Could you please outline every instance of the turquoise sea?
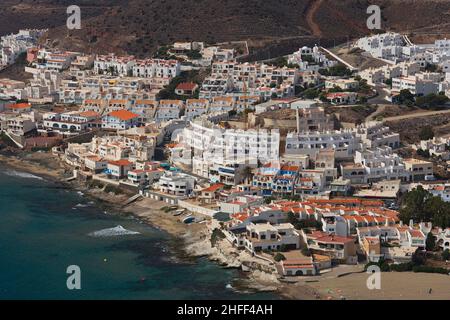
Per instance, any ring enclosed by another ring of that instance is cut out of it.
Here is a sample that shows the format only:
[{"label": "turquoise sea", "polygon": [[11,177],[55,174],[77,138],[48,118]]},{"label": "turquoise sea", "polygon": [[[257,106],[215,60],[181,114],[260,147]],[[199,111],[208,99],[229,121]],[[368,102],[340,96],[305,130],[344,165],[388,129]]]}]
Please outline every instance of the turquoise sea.
[{"label": "turquoise sea", "polygon": [[[54,183],[32,175],[0,167],[0,299],[276,299],[276,295],[269,293],[254,293],[236,290],[241,275],[238,270],[224,269],[204,258],[185,258],[177,252],[177,240],[162,231],[144,224],[131,217],[125,217],[110,213],[98,203],[78,192],[64,188]],[[66,282],[68,275],[65,270],[71,265],[78,265],[81,270],[81,290],[67,290]],[[140,234],[128,235],[102,236],[94,232],[119,226]]]}]

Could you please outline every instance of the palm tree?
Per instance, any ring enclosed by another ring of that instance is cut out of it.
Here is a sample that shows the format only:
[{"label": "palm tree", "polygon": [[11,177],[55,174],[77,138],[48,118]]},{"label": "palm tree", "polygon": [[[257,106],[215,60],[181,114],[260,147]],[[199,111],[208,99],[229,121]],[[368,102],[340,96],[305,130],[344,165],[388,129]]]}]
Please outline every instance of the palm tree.
[{"label": "palm tree", "polygon": [[244,179],[247,180],[247,183],[250,183],[251,179],[253,176],[253,169],[251,167],[247,166],[244,169],[243,175],[244,173]]}]

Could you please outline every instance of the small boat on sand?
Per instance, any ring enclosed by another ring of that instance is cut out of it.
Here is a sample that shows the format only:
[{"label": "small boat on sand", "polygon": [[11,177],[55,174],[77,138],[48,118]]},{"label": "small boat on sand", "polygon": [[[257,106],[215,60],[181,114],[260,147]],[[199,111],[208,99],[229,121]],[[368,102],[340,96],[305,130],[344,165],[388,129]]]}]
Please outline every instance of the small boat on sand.
[{"label": "small boat on sand", "polygon": [[189,224],[195,221],[195,217],[191,215],[190,215],[186,217],[182,220],[184,222],[182,223]]},{"label": "small boat on sand", "polygon": [[176,210],[173,214],[173,216],[177,216],[182,215],[185,211],[185,209],[178,209],[180,210]]}]

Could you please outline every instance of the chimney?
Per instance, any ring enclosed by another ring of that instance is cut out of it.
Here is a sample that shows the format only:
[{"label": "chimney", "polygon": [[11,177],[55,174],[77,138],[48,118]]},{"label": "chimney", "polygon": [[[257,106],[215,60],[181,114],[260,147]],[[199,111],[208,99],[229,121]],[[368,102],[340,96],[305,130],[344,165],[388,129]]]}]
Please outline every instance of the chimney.
[{"label": "chimney", "polygon": [[409,226],[412,228],[414,225],[413,219],[410,219],[409,222]]},{"label": "chimney", "polygon": [[403,228],[403,221],[401,219],[399,224],[401,228],[402,226]]}]

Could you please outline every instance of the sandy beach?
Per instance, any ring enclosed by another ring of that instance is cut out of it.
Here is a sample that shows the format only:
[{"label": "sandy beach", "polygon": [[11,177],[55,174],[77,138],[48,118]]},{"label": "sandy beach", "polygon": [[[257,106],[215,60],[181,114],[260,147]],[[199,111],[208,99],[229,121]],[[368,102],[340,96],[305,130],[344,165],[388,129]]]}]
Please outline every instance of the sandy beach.
[{"label": "sandy beach", "polygon": [[11,155],[0,154],[0,165],[22,171],[31,173],[46,178],[60,182],[71,175],[71,171],[67,170],[61,165],[56,157],[51,154],[43,152],[36,152],[31,154],[24,153],[10,154]]},{"label": "sandy beach", "polygon": [[[381,289],[369,290],[366,285],[368,274],[364,273],[353,274],[338,278],[332,278],[318,279],[318,282],[312,282],[307,285],[316,290],[326,298],[339,299],[342,297],[349,300],[450,300],[450,278],[448,275],[424,273],[402,272],[387,272],[381,274]],[[291,289],[290,293],[295,295],[295,289]],[[430,287],[432,289],[430,294],[429,292]]]}]

